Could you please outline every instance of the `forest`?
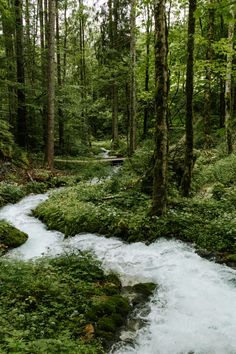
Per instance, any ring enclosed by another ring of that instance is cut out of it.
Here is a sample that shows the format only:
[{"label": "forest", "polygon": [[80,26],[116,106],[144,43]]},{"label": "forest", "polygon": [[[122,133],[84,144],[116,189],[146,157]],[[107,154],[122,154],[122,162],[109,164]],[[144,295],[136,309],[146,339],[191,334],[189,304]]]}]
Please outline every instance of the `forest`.
[{"label": "forest", "polygon": [[236,149],[235,2],[229,0],[0,0],[0,303],[0,353],[133,354],[236,354],[236,299]]}]

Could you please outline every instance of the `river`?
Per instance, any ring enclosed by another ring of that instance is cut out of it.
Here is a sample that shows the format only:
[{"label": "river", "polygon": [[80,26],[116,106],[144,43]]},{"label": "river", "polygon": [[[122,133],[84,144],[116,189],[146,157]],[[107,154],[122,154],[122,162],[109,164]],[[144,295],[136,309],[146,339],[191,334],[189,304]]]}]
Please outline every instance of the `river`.
[{"label": "river", "polygon": [[122,341],[112,349],[111,353],[122,354],[186,354],[190,353],[201,354],[236,354],[236,271],[228,267],[216,264],[201,258],[195,253],[193,248],[179,241],[171,241],[163,239],[149,245],[141,243],[126,244],[119,240],[90,234],[82,234],[65,240],[60,232],[50,231],[38,220],[30,215],[32,209],[48,198],[48,194],[28,196],[16,204],[3,207],[0,211],[0,219],[5,219],[29,235],[28,241],[20,247],[9,252],[5,257],[20,258],[27,260],[48,254],[52,256],[75,249],[86,250],[92,250],[101,261],[104,269],[114,271],[118,273],[124,285],[142,282],[153,282],[158,285],[149,305],[150,310],[139,314],[148,325],[137,331],[133,346]]}]

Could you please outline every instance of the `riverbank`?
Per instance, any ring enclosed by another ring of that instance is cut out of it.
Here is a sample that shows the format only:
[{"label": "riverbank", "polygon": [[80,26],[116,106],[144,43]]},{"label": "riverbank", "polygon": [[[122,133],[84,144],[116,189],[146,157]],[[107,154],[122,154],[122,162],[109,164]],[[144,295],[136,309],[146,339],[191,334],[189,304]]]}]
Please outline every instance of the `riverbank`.
[{"label": "riverbank", "polygon": [[[150,243],[162,237],[178,239],[192,243],[201,255],[210,259],[236,267],[236,190],[234,186],[235,177],[231,166],[235,164],[236,156],[230,156],[216,161],[210,165],[205,162],[200,164],[196,168],[193,184],[194,190],[192,198],[182,198],[172,184],[168,206],[167,216],[160,218],[148,216],[151,205],[151,196],[143,192],[143,183],[139,173],[135,172],[135,164],[137,160],[127,161],[122,169],[110,179],[101,184],[92,186],[82,182],[53,196],[34,211],[34,215],[39,218],[51,229],[59,230],[67,236],[73,236],[82,232],[89,232],[118,237],[128,242],[135,242],[139,241]],[[225,177],[221,164],[228,173]]]},{"label": "riverbank", "polygon": [[[178,241],[161,239],[146,246],[143,242],[129,244],[120,240],[86,233],[64,239],[62,234],[55,231],[49,231],[39,220],[29,216],[29,212],[47,198],[47,195],[28,196],[15,205],[9,205],[1,210],[1,216],[12,222],[18,228],[28,233],[31,238],[18,250],[12,250],[8,256],[12,258],[21,256],[24,260],[47,254],[50,258],[56,255],[72,255],[76,252],[92,251],[95,256],[101,261],[103,269],[117,273],[123,285],[150,282],[154,283],[157,287],[148,305],[138,309],[136,316],[145,326],[141,328],[134,323],[132,334],[130,328],[120,335],[122,340],[112,348],[111,353],[122,354],[154,354],[172,354],[193,352],[227,354],[233,352],[236,345],[234,333],[236,324],[235,319],[236,298],[235,289],[235,271],[229,268],[209,262],[198,256],[190,246]],[[81,354],[71,350],[72,346],[64,337],[59,341],[54,341],[43,337],[37,344],[36,353],[44,354],[49,351],[56,354],[62,348],[64,353],[70,353]],[[97,353],[94,348],[83,345],[81,352],[92,354]],[[37,273],[33,273],[34,279],[37,283]],[[31,345],[30,341],[23,341],[23,344]],[[54,291],[60,295],[60,287]],[[16,346],[16,338],[10,345]],[[22,343],[22,337],[18,337],[18,342]],[[61,301],[56,308],[60,311]],[[65,343],[71,346],[65,350]],[[18,273],[14,286],[18,283]],[[92,267],[87,270],[92,273]],[[23,270],[22,276],[23,280],[25,274]],[[2,317],[7,318],[7,314]]]}]

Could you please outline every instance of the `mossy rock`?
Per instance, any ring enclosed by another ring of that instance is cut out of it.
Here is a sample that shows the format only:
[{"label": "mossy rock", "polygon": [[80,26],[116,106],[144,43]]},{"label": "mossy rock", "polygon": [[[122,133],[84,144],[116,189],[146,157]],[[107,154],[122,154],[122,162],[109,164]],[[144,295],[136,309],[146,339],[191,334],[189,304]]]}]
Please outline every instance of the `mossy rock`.
[{"label": "mossy rock", "polygon": [[145,304],[153,294],[153,293],[157,287],[157,285],[153,283],[149,282],[147,283],[140,283],[136,284],[133,286],[127,286],[123,288],[123,294],[129,298],[130,302],[131,303],[133,307],[139,307],[143,306],[144,302]]},{"label": "mossy rock", "polygon": [[131,308],[128,299],[120,295],[117,294],[112,296],[103,296],[94,298],[94,302],[92,305],[90,310],[87,314],[87,318],[93,325],[95,329],[95,337],[101,338],[101,339],[105,346],[109,345],[110,341],[114,341],[114,338],[117,334],[121,326],[125,324],[129,313]]},{"label": "mossy rock", "polygon": [[0,243],[7,248],[12,248],[17,247],[25,243],[28,238],[28,235],[22,232],[11,225],[4,221],[0,221]]}]

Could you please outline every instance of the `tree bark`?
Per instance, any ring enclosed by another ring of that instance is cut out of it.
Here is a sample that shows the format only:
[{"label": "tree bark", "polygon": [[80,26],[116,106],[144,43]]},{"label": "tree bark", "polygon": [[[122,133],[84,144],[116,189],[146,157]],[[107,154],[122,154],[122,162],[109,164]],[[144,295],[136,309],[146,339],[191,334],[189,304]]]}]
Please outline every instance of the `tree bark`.
[{"label": "tree bark", "polygon": [[136,0],[131,0],[130,26],[130,140],[129,153],[131,156],[134,152],[136,148]]},{"label": "tree bark", "polygon": [[47,90],[47,141],[46,160],[48,168],[52,170],[54,166],[54,126],[55,104],[55,66],[54,62],[55,50],[55,0],[50,0],[48,6],[48,48],[47,67],[48,71]]},{"label": "tree bark", "polygon": [[186,88],[186,113],[185,124],[186,138],[185,142],[186,146],[185,155],[185,161],[184,172],[181,184],[181,187],[183,196],[188,197],[190,192],[191,186],[192,175],[193,163],[193,79],[194,49],[195,20],[194,16],[196,8],[196,0],[189,0],[189,8],[188,31],[187,58]]},{"label": "tree bark", "polygon": [[[61,60],[61,50],[60,41],[59,20],[59,11],[58,0],[56,0],[56,34],[57,54],[57,79],[58,89],[61,90],[62,86],[62,79]],[[63,112],[61,107],[61,103],[59,101],[58,106],[58,124],[59,144],[59,150],[62,155],[64,151],[64,121]]]},{"label": "tree bark", "polygon": [[80,66],[79,70],[80,80],[81,91],[82,111],[81,115],[82,121],[82,140],[85,145],[88,145],[88,126],[86,118],[85,102],[86,100],[86,70],[85,65],[86,67],[85,58],[85,52],[84,31],[84,11],[83,6],[84,8],[83,0],[79,0],[80,11],[79,26],[79,37],[80,59]]},{"label": "tree bark", "polygon": [[[149,93],[149,74],[150,54],[150,29],[151,25],[150,6],[148,2],[147,5],[147,14],[146,33],[146,56],[145,75],[145,92]],[[144,140],[147,136],[148,124],[149,113],[149,109],[146,102],[144,109],[144,113],[143,132],[143,136]]]},{"label": "tree bark", "polygon": [[[116,59],[116,55],[115,53],[117,45],[117,38],[118,16],[118,0],[108,0],[109,22],[109,26],[108,30],[110,45],[111,57],[111,61],[113,68]],[[118,88],[115,70],[114,68],[113,70],[111,88],[112,110],[112,144],[114,148],[117,145],[119,137],[118,120]]]},{"label": "tree bark", "polygon": [[168,64],[167,60],[168,56],[168,38],[166,22],[165,4],[165,0],[155,0],[154,10],[155,24],[155,80],[156,84],[155,95],[156,115],[155,130],[154,170],[153,171],[153,188],[152,207],[151,214],[160,216],[166,213],[167,194],[167,175],[168,153],[168,136],[167,123],[168,101]]},{"label": "tree bark", "polygon": [[[16,79],[16,66],[14,58],[15,57],[14,46],[14,21],[2,15],[2,26],[4,41],[6,57],[8,58],[7,65],[7,73],[6,77],[8,82],[8,102],[9,118],[9,122],[12,128],[13,133],[16,138],[16,131],[15,129],[17,120],[16,107],[17,102],[16,101],[16,90],[14,86]],[[10,9],[10,3],[9,6]]]},{"label": "tree bark", "polygon": [[234,40],[233,42],[234,34],[234,20],[235,16],[234,11],[234,5],[231,5],[230,8],[231,19],[228,26],[228,41],[229,49],[227,55],[226,79],[225,84],[225,121],[226,133],[227,151],[229,155],[233,152],[232,129],[232,78],[233,54],[233,50]]},{"label": "tree bark", "polygon": [[209,5],[208,14],[208,27],[207,36],[208,42],[206,54],[206,81],[204,99],[205,97],[204,104],[204,132],[205,148],[208,148],[211,144],[210,132],[211,124],[210,117],[211,119],[211,97],[212,75],[212,71],[211,67],[213,59],[213,51],[214,29],[214,23],[215,11],[213,7],[213,0],[209,0],[209,2],[208,7]]},{"label": "tree bark", "polygon": [[17,78],[18,87],[17,92],[17,99],[18,103],[17,112],[17,142],[21,147],[26,148],[27,146],[27,121],[26,117],[25,94],[25,77],[24,58],[23,29],[22,6],[22,0],[15,0],[15,13],[16,35],[16,56]]}]

